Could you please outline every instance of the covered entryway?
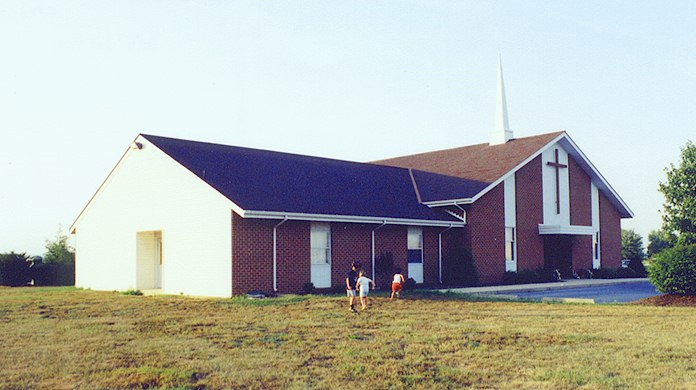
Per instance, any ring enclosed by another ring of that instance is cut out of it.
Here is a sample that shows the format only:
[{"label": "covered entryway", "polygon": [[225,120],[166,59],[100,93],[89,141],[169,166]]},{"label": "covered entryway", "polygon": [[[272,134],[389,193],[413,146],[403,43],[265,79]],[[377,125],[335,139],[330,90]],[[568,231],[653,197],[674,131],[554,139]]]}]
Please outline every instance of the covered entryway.
[{"label": "covered entryway", "polygon": [[162,241],[162,231],[149,231],[147,232],[138,232],[136,235],[136,268],[137,272],[136,281],[136,289],[162,289],[163,264]]},{"label": "covered entryway", "polygon": [[569,279],[573,277],[572,252],[572,248],[573,236],[569,235],[546,235],[544,238],[544,268],[552,270],[559,270],[563,279]]}]

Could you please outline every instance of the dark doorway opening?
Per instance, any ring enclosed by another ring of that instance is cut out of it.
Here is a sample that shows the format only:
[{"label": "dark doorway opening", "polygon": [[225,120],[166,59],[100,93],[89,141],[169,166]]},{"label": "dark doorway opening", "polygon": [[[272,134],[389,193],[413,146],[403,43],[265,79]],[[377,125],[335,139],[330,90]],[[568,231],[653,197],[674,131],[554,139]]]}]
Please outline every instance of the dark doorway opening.
[{"label": "dark doorway opening", "polygon": [[569,279],[573,277],[572,266],[572,236],[566,235],[549,235],[544,237],[544,264],[546,269],[555,270],[557,269],[560,273],[562,279]]}]

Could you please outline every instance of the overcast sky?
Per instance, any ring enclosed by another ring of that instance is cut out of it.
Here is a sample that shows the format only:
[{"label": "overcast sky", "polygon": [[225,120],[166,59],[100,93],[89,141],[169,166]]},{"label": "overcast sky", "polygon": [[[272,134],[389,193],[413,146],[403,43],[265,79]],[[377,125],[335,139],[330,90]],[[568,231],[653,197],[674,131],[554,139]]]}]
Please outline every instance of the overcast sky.
[{"label": "overcast sky", "polygon": [[358,161],[365,161],[486,142],[494,122],[497,55],[502,54],[511,129],[518,138],[564,129],[637,215],[623,222],[623,228],[633,228],[644,236],[661,225],[658,182],[664,179],[664,168],[678,159],[680,149],[689,138],[696,140],[693,125],[696,121],[696,2],[690,1],[451,1],[70,1],[0,1],[0,253],[12,250],[33,255],[45,252],[44,243],[71,224],[137,134],[143,133]]}]

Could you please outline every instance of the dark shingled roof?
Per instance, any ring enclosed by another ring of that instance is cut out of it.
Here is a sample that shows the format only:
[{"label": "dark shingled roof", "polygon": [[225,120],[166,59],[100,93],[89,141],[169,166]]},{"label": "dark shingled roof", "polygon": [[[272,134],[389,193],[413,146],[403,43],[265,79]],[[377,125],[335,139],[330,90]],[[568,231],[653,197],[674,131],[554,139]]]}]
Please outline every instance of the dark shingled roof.
[{"label": "dark shingled roof", "polygon": [[[408,169],[246,148],[176,139],[142,134],[145,138],[244,210],[391,218],[448,221],[457,221],[443,212],[431,209],[419,203]],[[412,171],[423,201],[470,197],[483,188],[484,183],[420,171]]]}]

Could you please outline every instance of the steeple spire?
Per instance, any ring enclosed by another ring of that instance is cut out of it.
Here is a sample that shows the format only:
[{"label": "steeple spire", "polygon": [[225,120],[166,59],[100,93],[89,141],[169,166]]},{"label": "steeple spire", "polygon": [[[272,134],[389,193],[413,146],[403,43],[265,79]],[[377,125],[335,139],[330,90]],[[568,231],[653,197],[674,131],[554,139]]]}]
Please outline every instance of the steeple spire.
[{"label": "steeple spire", "polygon": [[513,133],[509,128],[506,102],[501,57],[499,53],[498,60],[497,94],[497,99],[495,121],[495,126],[491,134],[491,138],[489,144],[492,145],[504,144],[509,140],[513,138]]}]

